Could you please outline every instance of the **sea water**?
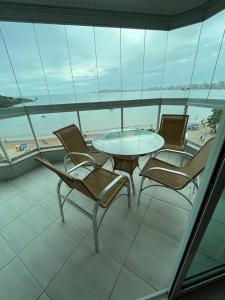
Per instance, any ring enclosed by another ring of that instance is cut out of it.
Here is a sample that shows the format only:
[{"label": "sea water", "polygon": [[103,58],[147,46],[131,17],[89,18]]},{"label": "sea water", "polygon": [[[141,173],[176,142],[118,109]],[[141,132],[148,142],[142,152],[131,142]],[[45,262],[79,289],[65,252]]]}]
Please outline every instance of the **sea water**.
[{"label": "sea water", "polygon": [[[105,101],[148,99],[155,98],[183,98],[188,96],[190,98],[207,98],[208,90],[193,90],[187,95],[187,91],[179,90],[159,90],[155,91],[131,91],[115,92],[93,93],[81,93],[74,96],[74,94],[52,95],[49,97],[45,95],[39,95],[25,96],[36,101],[24,103],[25,106],[57,104],[77,103]],[[120,128],[121,116],[120,109],[108,109],[92,111],[84,111],[80,112],[81,122],[83,133],[97,132],[102,130],[102,128],[108,130],[116,128]],[[76,112],[56,113],[31,115],[31,119],[37,138],[44,138],[52,137],[52,131],[72,123],[78,124],[77,116]],[[32,134],[26,115],[19,117],[0,120],[0,138],[4,141],[16,140],[20,141],[32,138]],[[158,107],[156,106],[145,107],[129,108],[124,109],[124,127],[132,127],[153,128],[156,126]],[[188,106],[189,122],[199,123],[207,118],[211,113],[211,109],[194,107]],[[183,114],[184,105],[162,106],[161,113],[168,113]],[[225,90],[214,90],[210,92],[210,99],[225,99]],[[18,106],[23,106],[23,104],[19,104]]]}]

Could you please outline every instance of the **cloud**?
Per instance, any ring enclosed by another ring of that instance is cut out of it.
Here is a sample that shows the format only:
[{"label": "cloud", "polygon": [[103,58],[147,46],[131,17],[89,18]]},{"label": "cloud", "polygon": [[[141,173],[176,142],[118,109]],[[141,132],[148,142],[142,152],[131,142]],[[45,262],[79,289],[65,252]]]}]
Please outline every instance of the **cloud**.
[{"label": "cloud", "polygon": [[[98,86],[97,73],[101,89],[120,88],[120,63],[122,68],[123,87],[140,88],[144,68],[144,87],[161,85],[164,64],[166,40],[168,34],[164,78],[164,85],[189,84],[193,70],[193,83],[211,80],[221,41],[223,32],[225,28],[225,10],[203,23],[197,56],[196,52],[201,24],[197,24],[173,30],[168,33],[164,31],[147,30],[145,35],[145,30],[111,28],[101,27],[52,25],[48,24],[35,24],[35,33],[32,24],[26,23],[20,23],[0,22],[0,26],[2,30],[13,67],[22,91],[26,94],[38,94],[42,90],[46,94],[46,88],[42,65],[43,65],[49,87],[52,93],[71,92],[72,86],[71,65],[76,87],[78,92],[96,90]],[[3,42],[0,36],[0,94],[15,94],[17,89],[11,67]],[[215,80],[224,80],[224,72],[225,64],[224,59],[220,58],[215,75]],[[146,37],[145,44],[145,57],[144,54],[144,37]],[[143,57],[145,64],[143,69]],[[195,55],[196,62],[194,67]],[[96,68],[97,61],[98,71]]]}]

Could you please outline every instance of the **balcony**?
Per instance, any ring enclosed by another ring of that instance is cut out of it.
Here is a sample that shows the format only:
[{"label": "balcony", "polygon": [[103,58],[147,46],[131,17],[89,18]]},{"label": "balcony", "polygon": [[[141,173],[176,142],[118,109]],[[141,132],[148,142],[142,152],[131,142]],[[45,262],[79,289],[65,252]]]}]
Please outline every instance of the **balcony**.
[{"label": "balcony", "polygon": [[[127,209],[127,199],[122,197],[114,202],[107,213],[99,232],[100,254],[95,256],[91,221],[69,206],[65,208],[65,225],[60,220],[56,194],[57,177],[46,169],[41,167],[33,158],[40,153],[61,167],[65,152],[59,141],[51,132],[72,123],[77,125],[88,143],[97,135],[108,130],[133,128],[157,130],[162,114],[189,114],[189,122],[186,137],[186,147],[189,152],[194,152],[210,138],[216,134],[225,104],[224,57],[225,53],[224,34],[225,10],[217,15],[201,23],[169,31],[63,25],[24,23],[0,22],[0,95],[20,102],[5,107],[0,100],[0,252],[0,284],[1,296],[4,300],[23,299],[91,299],[135,299],[168,287],[178,259],[178,253],[193,210],[187,202],[175,192],[158,188],[147,189],[142,193],[141,204],[137,207],[137,195],[132,195],[132,209]],[[203,251],[198,256],[198,270],[206,264],[215,264],[214,254]],[[83,195],[74,192],[72,196],[75,202],[83,202],[90,211],[92,206]],[[180,164],[180,156],[170,155],[161,158],[171,163]],[[183,191],[194,202],[195,196],[191,185]],[[139,170],[135,170],[134,181],[138,192],[140,185]],[[211,127],[208,120],[215,114],[219,114]],[[140,157],[139,161],[141,168],[148,157]],[[224,222],[220,222],[218,232],[224,232]],[[105,167],[111,170],[112,166],[108,160]]]},{"label": "balcony", "polygon": [[[148,189],[142,194],[140,207],[137,206],[137,196],[132,195],[132,208],[128,210],[126,197],[118,198],[109,209],[104,220],[99,232],[100,254],[95,256],[91,222],[78,211],[70,206],[66,207],[65,214],[66,223],[62,224],[59,215],[56,193],[57,176],[45,168],[37,167],[20,177],[0,185],[1,200],[0,209],[1,216],[0,229],[1,270],[0,275],[1,294],[4,299],[9,299],[9,295],[14,295],[16,289],[16,299],[73,299],[75,295],[79,295],[79,299],[135,299],[162,289],[168,286],[183,232],[188,221],[191,208],[187,201],[172,191],[157,188]],[[78,202],[83,201],[87,204],[87,208],[91,210],[91,205],[83,195],[74,192],[71,198]],[[179,157],[165,154],[160,158],[173,163],[179,163]],[[194,202],[194,196],[191,185],[184,191]],[[136,170],[134,178],[137,191],[140,185],[140,178]],[[145,162],[147,157],[140,158],[141,167]],[[108,161],[105,167],[111,170],[111,165]],[[63,166],[59,161],[58,166]]]}]

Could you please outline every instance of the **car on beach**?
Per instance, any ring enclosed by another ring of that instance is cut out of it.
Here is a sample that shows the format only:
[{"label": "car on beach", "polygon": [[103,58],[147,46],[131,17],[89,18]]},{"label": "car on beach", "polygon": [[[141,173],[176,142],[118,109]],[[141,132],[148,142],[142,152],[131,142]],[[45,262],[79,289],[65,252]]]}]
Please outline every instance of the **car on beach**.
[{"label": "car on beach", "polygon": [[189,123],[187,126],[187,130],[198,130],[198,124],[194,123]]}]

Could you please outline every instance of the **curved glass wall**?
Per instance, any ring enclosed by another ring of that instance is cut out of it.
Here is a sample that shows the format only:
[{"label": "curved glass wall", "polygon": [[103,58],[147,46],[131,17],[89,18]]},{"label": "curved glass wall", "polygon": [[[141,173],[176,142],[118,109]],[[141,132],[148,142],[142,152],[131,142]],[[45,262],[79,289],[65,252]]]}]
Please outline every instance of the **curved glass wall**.
[{"label": "curved glass wall", "polygon": [[[108,131],[117,129],[121,129],[121,113],[120,109],[104,109],[106,110],[81,111],[80,114],[82,132],[85,139],[90,140],[91,140],[97,135],[105,131]],[[89,120],[88,122],[86,121]]]},{"label": "curved glass wall", "polygon": [[157,127],[158,106],[147,106],[149,107],[143,106],[145,107],[137,107],[127,108],[123,109],[124,118],[124,128],[140,129],[144,129],[148,130],[150,129],[155,131]]},{"label": "curved glass wall", "polygon": [[10,158],[16,157],[20,156],[24,154],[28,154],[31,151],[37,148],[35,142],[28,120],[26,116],[21,116],[19,117],[8,118],[6,119],[0,120],[1,134],[1,138],[3,145],[6,150],[9,157]]},{"label": "curved glass wall", "polygon": [[[217,109],[216,102],[205,108],[205,99],[214,100],[225,100],[225,81],[224,74],[225,62],[224,58],[225,52],[224,32],[225,24],[225,10],[202,23],[169,31],[164,31],[67,25],[41,24],[6,22],[0,22],[0,115],[4,115],[4,109],[15,109],[23,106],[37,108],[42,107],[41,111],[37,111],[33,114],[26,110],[24,116],[1,121],[0,136],[2,141],[9,140],[17,143],[28,143],[30,149],[35,149],[37,144],[41,147],[58,144],[58,140],[53,140],[52,131],[70,123],[80,124],[85,135],[88,131],[98,132],[108,129],[137,127],[144,128],[156,128],[162,113],[177,113],[181,114],[186,111],[189,115],[188,140],[201,145],[206,139],[207,131],[216,131],[218,123],[213,124],[214,128],[210,128],[207,122],[209,116],[213,114],[212,109]],[[148,102],[149,107],[138,107],[135,102],[136,108],[126,106],[121,114],[123,101],[140,100],[152,101],[152,105]],[[89,112],[88,106],[80,112],[81,122],[77,118],[77,104],[94,103],[105,104]],[[188,101],[185,111],[183,104],[187,100],[202,102],[197,106],[204,108],[191,107]],[[109,110],[106,106],[108,101],[117,101],[114,107]],[[179,100],[179,104],[167,105],[166,101]],[[20,128],[20,133],[23,137],[18,140],[18,134],[15,128]],[[10,151],[10,157],[17,156],[17,152]],[[52,139],[48,144],[44,143],[45,139]],[[66,108],[62,105],[73,105]],[[47,110],[42,108],[48,106]],[[64,107],[59,109],[60,105]]]},{"label": "curved glass wall", "polygon": [[225,226],[225,218],[224,214],[225,204],[225,190],[224,190],[220,197],[209,224],[200,243],[194,258],[186,275],[184,282],[184,286],[190,285],[194,283],[197,283],[214,276],[224,271],[225,263],[225,238],[224,234]]},{"label": "curved glass wall", "polygon": [[61,143],[57,137],[53,134],[53,130],[54,131],[67,126],[71,124],[75,124],[79,127],[78,121],[77,118],[77,114],[74,112],[68,112],[60,113],[54,112],[56,113],[36,114],[31,116],[31,121],[35,132],[39,147],[43,148],[44,147],[49,147],[61,145]]},{"label": "curved glass wall", "polygon": [[222,12],[200,24],[192,25],[167,32],[163,31],[129,29],[83,26],[0,22],[1,33],[0,37],[1,65],[0,77],[1,81],[0,94],[4,96],[25,97],[35,101],[26,105],[38,105],[64,103],[90,102],[155,98],[213,98],[224,99],[223,91],[225,86],[223,74],[224,66],[224,47],[223,36],[225,25],[225,12]]}]

